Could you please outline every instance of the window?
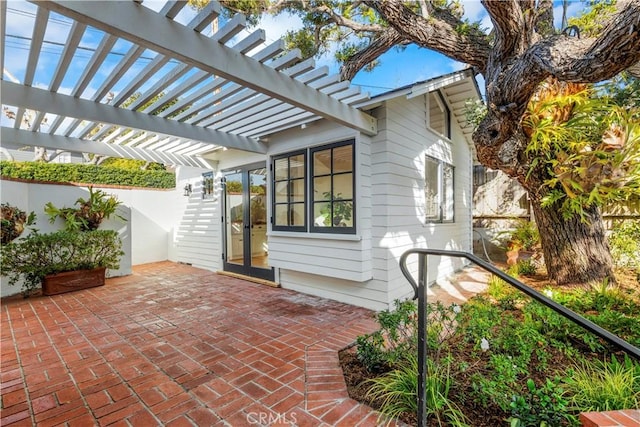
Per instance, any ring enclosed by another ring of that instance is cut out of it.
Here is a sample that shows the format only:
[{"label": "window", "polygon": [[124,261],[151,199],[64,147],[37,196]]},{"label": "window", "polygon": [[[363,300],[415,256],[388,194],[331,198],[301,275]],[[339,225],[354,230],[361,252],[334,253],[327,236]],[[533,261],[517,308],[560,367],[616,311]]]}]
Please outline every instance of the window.
[{"label": "window", "polygon": [[429,127],[436,132],[450,139],[450,113],[446,103],[439,91],[429,93]]},{"label": "window", "polygon": [[214,200],[214,179],[213,172],[207,172],[202,174],[202,200]]},{"label": "window", "polygon": [[454,222],[454,166],[432,157],[426,155],[425,164],[425,217],[427,222]]},{"label": "window", "polygon": [[312,187],[312,218],[311,231],[322,232],[355,234],[354,205],[354,189],[355,185],[354,174],[354,141],[348,141],[327,146],[311,149],[312,161],[311,165]]},{"label": "window", "polygon": [[288,231],[308,231],[318,233],[330,233],[355,234],[355,170],[354,141],[350,140],[296,152],[275,156],[272,163],[273,179],[273,230]]},{"label": "window", "polygon": [[272,168],[273,174],[273,230],[306,231],[306,172],[306,151],[301,151],[278,156],[273,158],[273,164]]}]

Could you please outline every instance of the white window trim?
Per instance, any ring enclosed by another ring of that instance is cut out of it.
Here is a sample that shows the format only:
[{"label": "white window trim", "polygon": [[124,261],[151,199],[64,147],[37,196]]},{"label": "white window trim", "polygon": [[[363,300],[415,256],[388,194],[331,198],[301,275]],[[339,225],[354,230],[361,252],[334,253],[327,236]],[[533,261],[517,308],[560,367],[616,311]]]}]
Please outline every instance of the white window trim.
[{"label": "white window trim", "polygon": [[[443,160],[428,154],[425,154],[425,174],[424,178],[426,191],[426,172],[427,158],[437,163],[437,181],[439,199],[438,204],[439,213],[437,218],[429,217],[426,216],[426,209],[424,219],[425,225],[434,224],[452,224],[456,222],[455,217],[455,167],[454,165]],[[453,214],[451,219],[445,219],[445,216],[446,190],[444,182],[444,165],[451,167],[452,171],[453,187],[450,195],[453,208]],[[426,207],[426,194],[424,202]]]}]

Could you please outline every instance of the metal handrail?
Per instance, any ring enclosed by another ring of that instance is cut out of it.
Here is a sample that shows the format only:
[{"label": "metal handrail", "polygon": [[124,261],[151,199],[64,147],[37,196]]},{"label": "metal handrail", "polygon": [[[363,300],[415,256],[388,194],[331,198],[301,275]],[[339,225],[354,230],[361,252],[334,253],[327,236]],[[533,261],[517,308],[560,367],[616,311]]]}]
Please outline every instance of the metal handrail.
[{"label": "metal handrail", "polygon": [[[640,360],[640,349],[576,313],[505,273],[493,265],[472,254],[466,252],[434,249],[420,249],[416,248],[405,251],[399,261],[401,271],[414,289],[414,300],[418,298],[418,427],[426,427],[426,357],[427,353],[426,326],[427,282],[426,284],[427,260],[428,255],[447,256],[459,258],[465,258],[489,272],[497,276],[512,286],[576,324],[599,337],[633,357]],[[419,264],[418,284],[414,279],[407,267],[407,258],[414,253],[420,255]]]}]

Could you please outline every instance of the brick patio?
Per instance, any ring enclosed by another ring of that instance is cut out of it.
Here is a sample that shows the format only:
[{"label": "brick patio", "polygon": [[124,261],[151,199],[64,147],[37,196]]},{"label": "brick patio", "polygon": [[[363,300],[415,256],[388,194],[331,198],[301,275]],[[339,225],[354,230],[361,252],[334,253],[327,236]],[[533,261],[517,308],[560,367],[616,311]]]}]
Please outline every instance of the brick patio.
[{"label": "brick patio", "polygon": [[376,426],[378,414],[348,398],[336,352],[354,341],[355,336],[375,330],[371,311],[331,301],[252,283],[179,264],[164,262],[136,267],[132,276],[109,279],[106,286],[57,296],[2,301],[1,426],[59,425],[172,426],[248,425],[351,426]]}]

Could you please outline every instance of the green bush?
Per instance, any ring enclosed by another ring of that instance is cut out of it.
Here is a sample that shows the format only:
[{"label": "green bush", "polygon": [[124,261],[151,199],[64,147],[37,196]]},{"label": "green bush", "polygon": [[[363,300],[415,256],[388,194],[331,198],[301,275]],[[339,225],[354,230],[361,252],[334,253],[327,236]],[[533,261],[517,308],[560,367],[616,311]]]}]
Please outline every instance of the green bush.
[{"label": "green bush", "polygon": [[640,220],[625,220],[614,223],[611,233],[609,237],[609,242],[614,262],[617,266],[622,267],[631,268],[640,271]]},{"label": "green bush", "polygon": [[154,162],[149,162],[142,160],[129,159],[121,158],[116,158],[112,157],[106,159],[100,163],[100,166],[105,167],[114,167],[122,169],[139,170],[166,170],[165,164]]},{"label": "green bush", "polygon": [[384,310],[377,314],[376,318],[380,325],[380,329],[370,334],[359,336],[356,341],[357,357],[371,373],[386,368],[402,358],[407,354],[417,351],[417,308],[415,303],[409,300],[405,301],[395,300],[395,310]]},{"label": "green bush", "polygon": [[528,276],[534,275],[538,269],[532,259],[522,259],[518,260],[515,266],[517,270],[519,275]]},{"label": "green bush", "polygon": [[43,279],[46,275],[69,271],[88,269],[103,267],[114,269],[119,268],[120,257],[124,254],[121,248],[121,242],[117,232],[113,230],[98,230],[82,232],[61,230],[56,232],[43,234],[33,231],[26,238],[4,245],[0,254],[0,274],[8,277],[8,285],[15,285],[23,278],[23,294],[27,295],[41,285]]},{"label": "green bush", "polygon": [[24,162],[0,161],[0,175],[4,178],[10,178],[51,182],[117,185],[148,188],[176,188],[175,174],[162,170],[141,170],[82,164],[63,163]]},{"label": "green bush", "polygon": [[562,425],[566,421],[572,424],[578,425],[576,418],[569,414],[568,404],[563,395],[563,390],[560,386],[560,379],[556,378],[552,381],[547,378],[545,384],[537,387],[532,379],[527,380],[527,390],[525,394],[514,396],[511,405],[511,418],[509,419],[511,427],[544,426],[557,426]]},{"label": "green bush", "polygon": [[[497,413],[513,427],[536,426],[575,426],[579,412],[622,407],[633,408],[640,404],[640,363],[628,361],[594,365],[590,360],[597,353],[600,358],[609,358],[616,350],[595,335],[514,289],[498,277],[491,277],[487,295],[477,295],[461,306],[444,307],[441,303],[427,305],[427,399],[431,425],[453,425],[465,423],[459,410],[471,410],[476,415],[484,410],[493,416]],[[377,317],[381,327],[379,332],[359,337],[357,344],[358,356],[367,368],[375,367],[381,375],[367,383],[369,399],[374,398],[384,414],[391,416],[415,413],[415,384],[417,380],[415,320],[418,312],[413,303],[396,303],[396,312],[383,312]],[[578,313],[636,346],[640,346],[640,300],[636,292],[602,282],[589,288],[543,290],[548,297]],[[506,272],[513,276],[518,272],[514,265]]]}]

